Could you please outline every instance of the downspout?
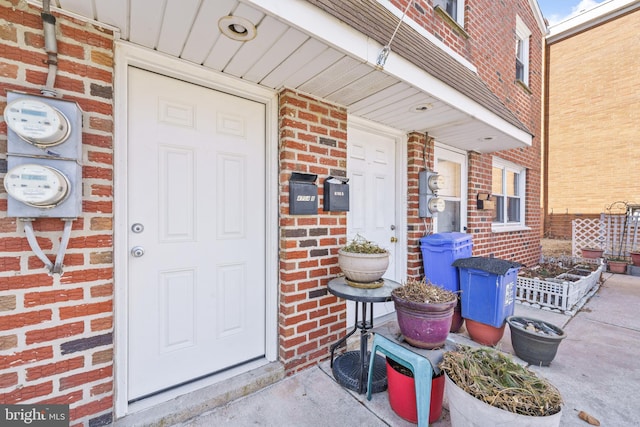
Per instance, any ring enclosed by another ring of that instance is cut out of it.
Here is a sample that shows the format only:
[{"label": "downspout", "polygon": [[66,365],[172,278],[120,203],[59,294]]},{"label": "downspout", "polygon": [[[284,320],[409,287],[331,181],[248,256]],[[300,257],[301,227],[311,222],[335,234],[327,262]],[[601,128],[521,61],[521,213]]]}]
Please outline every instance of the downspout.
[{"label": "downspout", "polygon": [[50,0],[43,0],[43,11],[41,15],[43,23],[45,51],[48,56],[47,60],[45,61],[48,65],[48,72],[45,87],[41,88],[41,93],[46,96],[53,97],[57,96],[57,92],[54,88],[58,68],[57,49],[57,43],[55,29],[56,18],[50,13]]}]

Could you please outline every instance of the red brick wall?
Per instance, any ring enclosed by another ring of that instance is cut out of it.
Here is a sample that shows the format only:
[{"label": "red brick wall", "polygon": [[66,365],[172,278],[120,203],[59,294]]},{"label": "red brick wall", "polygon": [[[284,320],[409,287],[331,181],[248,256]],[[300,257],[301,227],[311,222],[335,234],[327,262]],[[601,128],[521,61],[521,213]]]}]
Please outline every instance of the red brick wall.
[{"label": "red brick wall", "polygon": [[419,172],[425,169],[425,163],[429,169],[433,169],[433,156],[434,142],[430,137],[428,142],[426,136],[421,133],[415,132],[408,135],[407,193],[408,194],[407,219],[408,228],[407,237],[407,277],[419,278],[424,276],[424,270],[421,250],[420,247],[420,239],[426,235],[431,231],[432,223],[431,218],[419,218],[419,203],[418,190]]},{"label": "red brick wall", "polygon": [[[75,221],[62,278],[48,276],[28,246],[20,225],[14,218],[0,217],[0,394],[0,403],[70,403],[72,425],[102,425],[110,423],[113,400],[113,324],[112,205],[113,199],[112,34],[72,18],[58,17],[60,73],[56,85],[65,99],[77,101],[84,112],[83,145],[83,216]],[[286,89],[280,95],[279,201],[280,205],[279,324],[279,356],[289,374],[311,366],[328,355],[330,343],[341,337],[346,326],[346,303],[327,293],[327,282],[339,272],[336,250],[346,242],[346,214],[322,212],[322,179],[329,175],[346,176],[347,110]],[[539,132],[539,76],[531,75],[530,94],[512,82],[514,70],[512,54],[490,56],[494,49],[512,53],[513,33],[483,36],[479,31],[495,27],[495,23],[475,24],[474,11],[490,7],[510,18],[508,29],[515,25],[515,11],[528,1],[496,5],[488,0],[467,3],[470,40],[460,36],[435,14],[426,0],[418,0],[413,15],[415,19],[478,66],[480,74],[537,136]],[[524,261],[535,259],[539,220],[538,198],[539,182],[539,145],[536,137],[533,148],[499,153],[503,158],[525,165],[528,169],[527,223],[532,232],[491,234],[490,213],[475,211],[475,194],[491,190],[491,155],[469,154],[469,226],[474,235],[474,253]],[[0,0],[0,108],[5,108],[7,88],[37,93],[46,79],[40,11],[16,0]],[[423,275],[419,240],[431,224],[417,216],[417,174],[424,166],[423,152],[427,152],[429,168],[433,166],[433,141],[427,141],[423,133],[410,133],[408,140],[409,229],[407,274],[414,277]],[[319,174],[319,210],[317,215],[290,215],[288,208],[289,177],[293,171]],[[48,254],[53,254],[61,234],[61,220],[39,220],[34,223],[39,242]],[[0,155],[6,152],[6,125],[0,122]],[[532,31],[538,31],[529,13],[520,14]],[[0,212],[6,212],[6,193],[0,193]],[[532,45],[532,61],[537,54]]]},{"label": "red brick wall", "polygon": [[575,213],[557,214],[551,213],[546,216],[544,223],[544,236],[549,238],[570,239],[572,238],[572,221],[576,219],[599,219],[601,214],[587,214]]},{"label": "red brick wall", "polygon": [[[497,2],[490,0],[465,0],[465,36],[434,11],[431,0],[414,0],[406,14],[478,68],[479,75],[502,101],[524,123],[534,136],[531,147],[481,155],[469,152],[468,176],[468,230],[473,234],[474,256],[493,256],[517,261],[530,265],[536,263],[540,255],[541,215],[540,211],[541,159],[541,119],[542,53],[543,41],[542,34],[527,0]],[[504,233],[491,233],[492,212],[476,210],[476,198],[478,193],[491,193],[492,155],[526,167],[526,224],[528,230]],[[515,82],[515,35],[516,15],[520,17],[531,32],[529,61],[530,65],[529,83],[527,89]],[[417,219],[417,210],[409,210],[409,274],[417,274],[421,271],[416,258],[419,253],[419,239],[423,234],[411,229],[423,227],[422,219]],[[422,164],[419,152],[413,160],[409,140],[409,184],[410,208],[414,196],[417,204],[417,186],[412,185],[411,161],[417,161],[417,171]],[[406,0],[391,0],[397,8],[404,11],[407,4]]]},{"label": "red brick wall", "polygon": [[[412,0],[412,6],[407,10],[406,15],[418,23],[437,38],[444,43],[454,51],[467,59],[471,58],[468,41],[468,34],[465,35],[466,25],[461,32],[459,27],[450,24],[443,16],[435,12],[431,0]],[[405,11],[407,4],[407,0],[391,0],[392,4],[402,11]],[[469,0],[467,2],[465,17],[466,22],[468,19]]]},{"label": "red brick wall", "polygon": [[[344,109],[289,90],[284,90],[280,95],[280,160],[279,164],[280,200],[280,261],[279,354],[289,375],[312,365],[328,355],[329,344],[339,339],[346,327],[346,306],[343,299],[338,299],[327,292],[327,283],[340,272],[337,260],[337,251],[346,241],[346,212],[323,212],[322,185],[326,176],[346,176],[347,113]],[[318,215],[289,215],[289,180],[292,172],[318,174]]]},{"label": "red brick wall", "polygon": [[[491,192],[491,154],[481,155],[469,154],[469,216],[468,227],[474,234],[474,255],[485,256],[489,255],[521,262],[530,265],[537,263],[540,255],[541,215],[540,209],[541,169],[541,119],[543,39],[541,31],[529,6],[529,0],[521,0],[506,2],[496,2],[489,0],[467,1],[467,30],[470,36],[469,41],[473,62],[478,68],[478,73],[503,102],[524,123],[534,136],[531,147],[498,152],[493,155],[520,165],[526,168],[525,222],[528,230],[505,233],[490,233],[491,212],[475,210],[477,192]],[[529,81],[527,90],[515,81],[515,29],[516,15],[520,17],[532,34],[529,41]],[[490,27],[495,31],[487,32]]]},{"label": "red brick wall", "polygon": [[[77,101],[83,111],[83,215],[75,221],[64,263],[64,276],[48,276],[42,262],[31,251],[20,221],[6,217],[7,195],[2,187],[0,194],[0,402],[7,404],[28,403],[70,403],[71,425],[106,425],[112,420],[113,392],[113,325],[112,204],[113,200],[112,163],[112,58],[113,34],[75,19],[57,16],[59,72],[55,85],[63,99]],[[16,0],[0,0],[0,111],[6,106],[6,90],[15,90],[38,94],[46,79],[44,44],[40,11]],[[33,223],[38,242],[49,257],[54,258],[62,232],[63,222],[57,219],[39,219]],[[7,150],[6,124],[0,121],[0,156],[4,157]]]}]

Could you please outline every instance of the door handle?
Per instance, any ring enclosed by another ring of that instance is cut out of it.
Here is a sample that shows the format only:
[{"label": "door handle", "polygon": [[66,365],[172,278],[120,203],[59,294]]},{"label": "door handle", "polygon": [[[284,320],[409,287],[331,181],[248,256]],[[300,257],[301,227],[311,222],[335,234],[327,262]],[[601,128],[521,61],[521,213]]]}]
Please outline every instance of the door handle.
[{"label": "door handle", "polygon": [[131,255],[134,257],[141,257],[144,255],[145,251],[143,247],[139,246],[136,246],[131,249]]},{"label": "door handle", "polygon": [[393,236],[390,239],[391,243],[396,243],[398,241],[397,237]]}]

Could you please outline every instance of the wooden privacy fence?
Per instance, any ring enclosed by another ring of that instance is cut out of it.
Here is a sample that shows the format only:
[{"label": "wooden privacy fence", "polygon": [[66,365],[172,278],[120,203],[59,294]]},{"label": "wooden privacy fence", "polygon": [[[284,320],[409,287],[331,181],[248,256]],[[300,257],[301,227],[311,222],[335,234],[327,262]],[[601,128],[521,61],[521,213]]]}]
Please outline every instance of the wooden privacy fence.
[{"label": "wooden privacy fence", "polygon": [[602,213],[599,219],[576,219],[572,221],[572,254],[575,258],[581,256],[580,251],[582,248],[589,247],[601,248],[605,251],[603,256],[610,257],[617,257],[628,258],[631,251],[640,250],[640,212],[634,209],[628,210],[624,213]]}]

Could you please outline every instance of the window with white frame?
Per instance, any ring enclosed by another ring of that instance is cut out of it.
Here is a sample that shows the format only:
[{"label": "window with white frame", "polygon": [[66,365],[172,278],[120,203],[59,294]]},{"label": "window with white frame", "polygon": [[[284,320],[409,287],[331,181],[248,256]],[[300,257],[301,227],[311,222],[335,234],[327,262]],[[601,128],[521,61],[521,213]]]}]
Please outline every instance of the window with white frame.
[{"label": "window with white frame", "polygon": [[464,0],[434,0],[433,3],[434,7],[438,6],[448,14],[455,21],[461,26],[464,26]]},{"label": "window with white frame", "polygon": [[494,157],[493,161],[492,178],[492,195],[495,201],[495,207],[493,221],[493,227],[502,227],[525,226],[525,192],[526,172],[525,168],[498,158]]},{"label": "window with white frame", "polygon": [[531,32],[518,15],[516,17],[516,28],[515,32],[516,36],[516,80],[521,82],[528,86],[529,82],[529,48]]}]

